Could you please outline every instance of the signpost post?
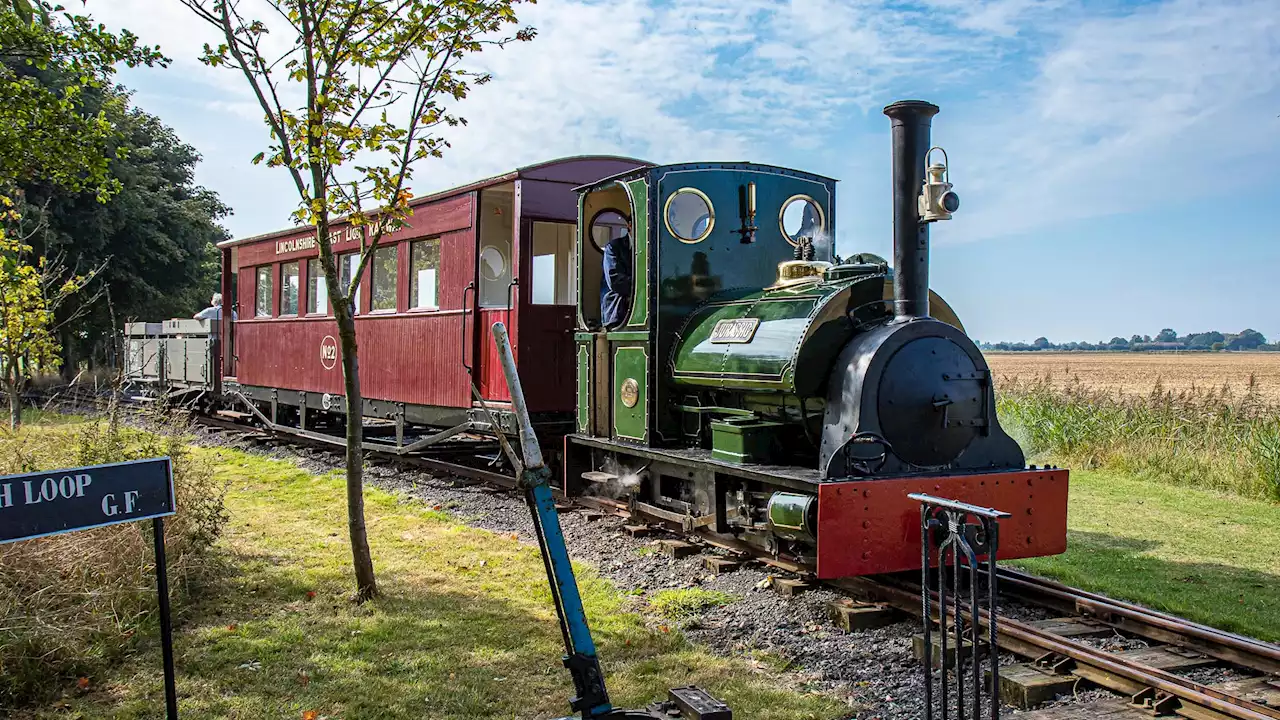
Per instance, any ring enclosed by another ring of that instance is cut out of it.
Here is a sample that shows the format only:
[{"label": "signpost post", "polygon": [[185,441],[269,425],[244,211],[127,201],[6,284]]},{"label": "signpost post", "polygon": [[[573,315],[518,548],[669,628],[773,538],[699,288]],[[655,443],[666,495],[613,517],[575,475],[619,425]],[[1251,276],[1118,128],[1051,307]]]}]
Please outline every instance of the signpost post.
[{"label": "signpost post", "polygon": [[178,720],[163,518],[176,512],[171,462],[168,457],[153,459],[0,477],[0,544],[112,525],[151,519],[153,527],[166,699],[167,720]]}]

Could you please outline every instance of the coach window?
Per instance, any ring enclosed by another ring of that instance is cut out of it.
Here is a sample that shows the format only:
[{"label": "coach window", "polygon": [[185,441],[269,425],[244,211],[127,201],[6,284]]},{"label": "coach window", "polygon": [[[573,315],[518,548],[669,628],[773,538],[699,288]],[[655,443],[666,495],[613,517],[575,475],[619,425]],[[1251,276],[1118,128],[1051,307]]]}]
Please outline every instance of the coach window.
[{"label": "coach window", "polygon": [[308,314],[326,314],[328,306],[327,286],[320,260],[316,258],[308,259],[307,268],[307,276],[308,290],[307,294],[308,306]]},{"label": "coach window", "polygon": [[533,226],[533,244],[531,297],[533,304],[548,305],[576,305],[576,286],[573,281],[574,255],[574,237],[575,225],[563,223],[535,222]]},{"label": "coach window", "polygon": [[280,314],[297,316],[299,308],[299,261],[281,263],[281,283]]},{"label": "coach window", "polygon": [[480,280],[479,287],[480,306],[490,308],[509,308],[512,274],[512,218],[514,206],[514,187],[509,184],[481,192],[480,224],[479,233],[480,238],[478,259]]},{"label": "coach window", "polygon": [[270,317],[272,310],[272,300],[273,296],[272,285],[272,265],[256,267],[255,308],[255,317]]},{"label": "coach window", "polygon": [[[347,253],[339,256],[340,280],[341,289],[345,292],[350,286],[351,280],[357,269],[358,269],[360,257],[359,253]],[[354,295],[353,300],[354,310],[357,315],[360,311],[360,294],[358,290]]]},{"label": "coach window", "polygon": [[414,309],[435,309],[439,308],[438,291],[438,279],[440,256],[440,244],[438,239],[411,242],[410,248],[410,261],[411,265],[410,282],[410,307]]},{"label": "coach window", "polygon": [[380,246],[374,252],[372,260],[372,294],[371,311],[396,311],[397,304],[398,247],[394,245]]}]

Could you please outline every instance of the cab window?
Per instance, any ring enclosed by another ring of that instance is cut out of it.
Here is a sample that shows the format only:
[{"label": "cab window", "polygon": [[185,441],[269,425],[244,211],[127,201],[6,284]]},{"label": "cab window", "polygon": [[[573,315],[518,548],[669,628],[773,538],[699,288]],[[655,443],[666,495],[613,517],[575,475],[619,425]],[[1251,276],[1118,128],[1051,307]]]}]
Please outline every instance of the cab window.
[{"label": "cab window", "polygon": [[612,240],[621,236],[627,232],[627,220],[633,212],[629,195],[621,184],[613,184],[591,191],[583,196],[579,211],[585,234],[574,244],[580,256],[573,259],[577,269],[577,278],[570,281],[577,285],[577,299],[582,326],[586,329],[598,329],[601,318],[601,306],[600,299],[603,276],[603,250]]}]

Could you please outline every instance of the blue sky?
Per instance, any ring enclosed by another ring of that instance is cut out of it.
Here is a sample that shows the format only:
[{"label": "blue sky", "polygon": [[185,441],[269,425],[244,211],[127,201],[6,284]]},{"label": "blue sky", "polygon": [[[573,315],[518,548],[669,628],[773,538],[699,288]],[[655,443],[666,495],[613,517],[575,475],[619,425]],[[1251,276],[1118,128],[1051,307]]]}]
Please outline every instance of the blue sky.
[{"label": "blue sky", "polygon": [[[1181,333],[1252,328],[1280,339],[1280,225],[1280,60],[1280,3],[1275,0],[918,0],[545,0],[521,9],[521,19],[539,29],[536,41],[477,56],[471,66],[495,74],[456,110],[469,120],[444,157],[418,166],[412,191],[425,193],[560,155],[612,152],[656,161],[749,160],[802,168],[838,178],[837,251],[890,254],[889,138],[882,106],[899,98],[929,99],[943,107],[934,124],[934,141],[947,149],[962,209],[951,222],[934,224],[933,286],[959,312],[971,334],[980,340],[1098,340],[1173,327]],[[175,0],[98,0],[87,9],[111,27],[128,27],[175,60],[169,69],[122,72],[139,106],[159,116],[205,156],[196,177],[236,211],[225,223],[236,237],[287,227],[297,197],[283,171],[250,166],[249,160],[267,145],[261,114],[236,74],[198,65],[197,48],[214,37]]]}]

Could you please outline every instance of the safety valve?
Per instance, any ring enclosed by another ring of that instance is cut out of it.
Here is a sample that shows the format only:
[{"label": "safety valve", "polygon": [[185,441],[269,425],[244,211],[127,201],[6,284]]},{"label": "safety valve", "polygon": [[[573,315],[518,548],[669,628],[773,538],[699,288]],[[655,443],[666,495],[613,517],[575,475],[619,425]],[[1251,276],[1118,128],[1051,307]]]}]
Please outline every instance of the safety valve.
[{"label": "safety valve", "polygon": [[[926,177],[917,203],[921,222],[930,222],[950,219],[952,214],[958,210],[960,202],[957,194],[952,191],[952,185],[949,181],[948,159],[945,150],[940,147],[933,147],[926,154]],[[943,161],[929,164],[929,157],[935,149],[943,154]]]}]

